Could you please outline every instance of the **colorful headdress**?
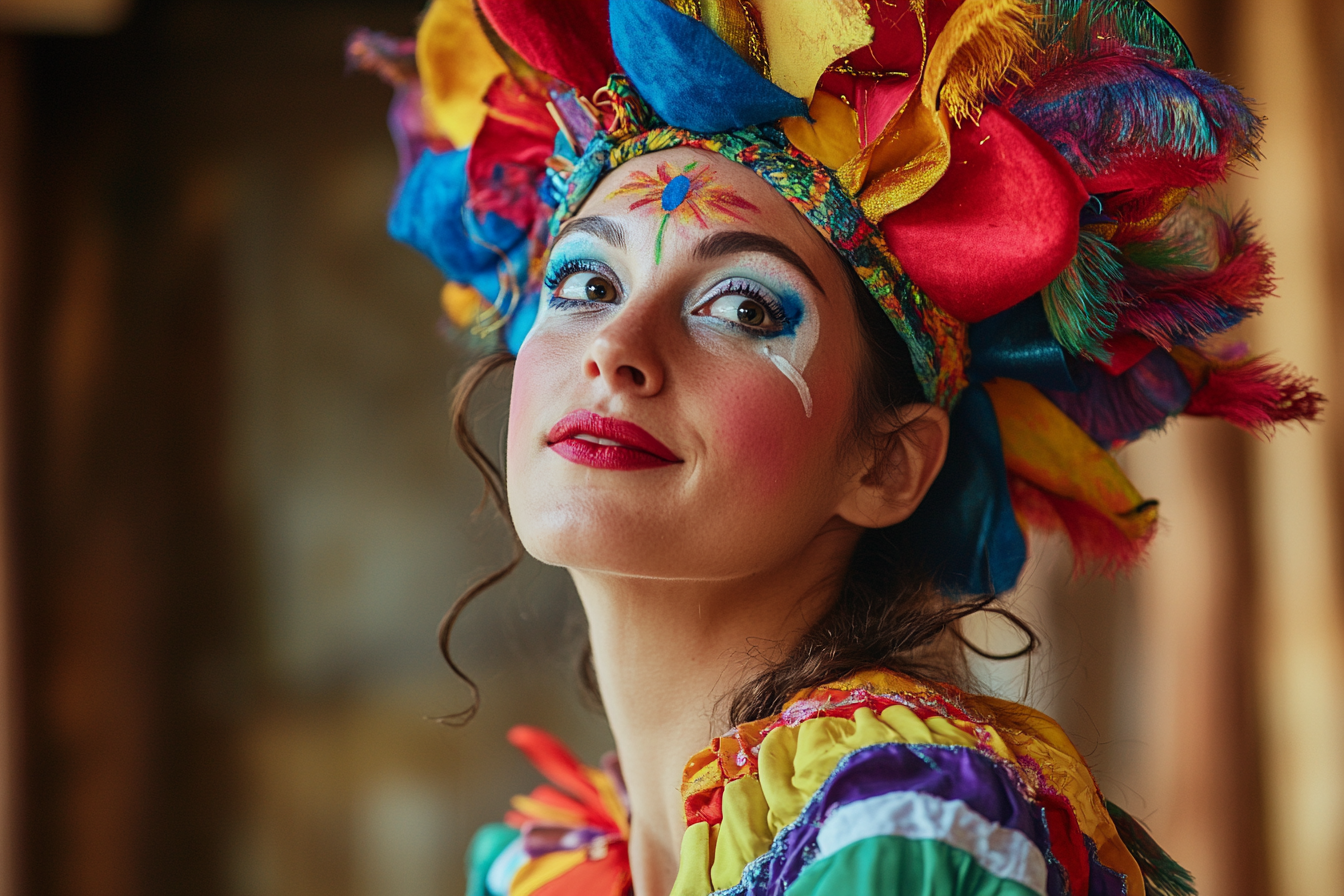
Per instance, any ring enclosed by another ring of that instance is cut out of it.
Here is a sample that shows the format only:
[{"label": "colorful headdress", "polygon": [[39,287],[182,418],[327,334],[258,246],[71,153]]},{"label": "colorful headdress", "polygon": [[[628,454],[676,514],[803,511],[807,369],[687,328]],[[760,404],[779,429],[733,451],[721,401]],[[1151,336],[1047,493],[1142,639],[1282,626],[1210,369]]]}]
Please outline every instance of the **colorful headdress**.
[{"label": "colorful headdress", "polygon": [[1175,29],[1141,0],[480,0],[433,0],[413,43],[362,32],[351,39],[350,57],[398,86],[390,118],[405,176],[388,221],[393,235],[426,253],[447,276],[443,304],[453,322],[516,351],[536,317],[544,259],[555,231],[610,169],[644,153],[685,145],[717,152],[752,169],[791,202],[853,266],[905,340],[928,398],[952,411],[952,437],[944,470],[904,533],[952,593],[994,593],[1013,587],[1026,557],[1025,529],[1063,531],[1073,544],[1077,567],[1115,571],[1137,561],[1156,528],[1157,510],[1126,478],[1110,452],[1179,414],[1219,416],[1252,431],[1315,418],[1323,400],[1307,377],[1249,353],[1222,335],[1252,313],[1272,290],[1270,255],[1244,213],[1228,214],[1200,188],[1223,180],[1232,164],[1255,157],[1261,125],[1238,90],[1199,70]]}]

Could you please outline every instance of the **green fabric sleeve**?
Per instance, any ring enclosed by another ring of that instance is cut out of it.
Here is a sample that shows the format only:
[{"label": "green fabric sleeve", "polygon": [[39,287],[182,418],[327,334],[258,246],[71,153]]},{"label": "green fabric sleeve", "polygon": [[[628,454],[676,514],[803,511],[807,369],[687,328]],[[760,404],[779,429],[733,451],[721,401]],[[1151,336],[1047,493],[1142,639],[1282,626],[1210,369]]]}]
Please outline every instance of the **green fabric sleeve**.
[{"label": "green fabric sleeve", "polygon": [[896,836],[874,836],[854,843],[809,865],[789,890],[789,896],[1036,896],[1032,890],[1016,882],[997,877],[982,868],[969,853],[935,840],[912,840]]},{"label": "green fabric sleeve", "polygon": [[507,825],[498,823],[486,825],[479,829],[470,843],[466,856],[467,880],[466,896],[490,896],[486,887],[486,877],[491,866],[498,857],[520,834],[518,830]]}]

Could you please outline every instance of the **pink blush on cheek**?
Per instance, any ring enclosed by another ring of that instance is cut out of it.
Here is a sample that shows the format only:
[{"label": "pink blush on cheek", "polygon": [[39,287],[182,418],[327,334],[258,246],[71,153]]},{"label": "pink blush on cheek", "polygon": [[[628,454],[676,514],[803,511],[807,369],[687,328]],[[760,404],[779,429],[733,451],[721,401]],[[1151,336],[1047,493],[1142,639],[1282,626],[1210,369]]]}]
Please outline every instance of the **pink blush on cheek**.
[{"label": "pink blush on cheek", "polygon": [[[799,400],[791,385],[780,381],[789,391],[771,390],[767,401],[761,394],[743,390],[727,390],[706,404],[714,409],[715,422],[712,428],[716,443],[710,447],[721,473],[734,475],[743,488],[766,503],[771,503],[796,486],[796,479],[810,463],[815,451],[811,441],[817,437],[816,428],[802,415]],[[782,399],[788,399],[788,406],[784,408]]]},{"label": "pink blush on cheek", "polygon": [[526,430],[530,428],[543,433],[545,429],[544,422],[535,420],[535,409],[545,407],[546,397],[554,394],[556,383],[553,366],[546,354],[532,351],[525,345],[515,361],[509,402],[508,445],[522,447],[527,438]]}]

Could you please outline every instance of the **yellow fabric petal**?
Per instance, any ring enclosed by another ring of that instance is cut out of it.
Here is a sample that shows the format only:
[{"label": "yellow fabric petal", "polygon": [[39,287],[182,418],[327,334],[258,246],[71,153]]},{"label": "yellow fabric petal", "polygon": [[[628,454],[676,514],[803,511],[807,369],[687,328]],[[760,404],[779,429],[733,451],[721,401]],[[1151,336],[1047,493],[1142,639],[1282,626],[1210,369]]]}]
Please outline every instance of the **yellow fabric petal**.
[{"label": "yellow fabric petal", "polygon": [[1014,380],[1001,379],[985,384],[998,419],[1006,466],[1010,472],[1053,494],[1085,503],[1106,514],[1130,539],[1144,538],[1156,523],[1157,507],[1155,502],[1146,501],[1129,481],[1112,456],[1098,445],[1059,408],[1030,384]]},{"label": "yellow fabric petal", "polygon": [[768,77],[769,65],[761,30],[743,0],[703,0],[700,4],[702,21],[761,74]]},{"label": "yellow fabric petal", "polygon": [[759,16],[769,67],[769,78],[783,90],[810,102],[820,77],[833,62],[871,43],[875,35],[862,0],[753,0]]},{"label": "yellow fabric petal", "polygon": [[584,774],[596,790],[608,817],[614,821],[622,839],[628,839],[629,835],[628,810],[622,801],[610,776],[604,772],[594,768],[584,768]]},{"label": "yellow fabric petal", "polygon": [[995,727],[987,726],[977,726],[974,722],[959,720],[949,720],[951,724],[964,733],[974,741],[978,732],[984,735],[983,746],[987,747],[1003,760],[1011,762],[1015,760],[1015,756]]},{"label": "yellow fabric petal", "polygon": [[512,808],[528,817],[550,822],[569,827],[582,827],[587,823],[587,819],[583,816],[524,795],[516,795],[509,800]]},{"label": "yellow fabric petal", "polygon": [[587,852],[584,848],[549,853],[526,862],[515,875],[509,887],[508,896],[528,896],[544,885],[554,880],[587,860]]},{"label": "yellow fabric petal", "polygon": [[894,741],[906,743],[931,743],[931,736],[927,726],[912,710],[905,706],[897,704],[887,708],[881,714],[881,720],[895,732]]},{"label": "yellow fabric petal", "polygon": [[792,117],[782,120],[782,129],[795,147],[830,168],[839,169],[860,152],[856,114],[849,105],[832,94],[818,89],[811,102],[809,112],[814,121],[801,117]]},{"label": "yellow fabric petal", "polygon": [[[708,822],[699,822],[687,828],[682,839],[678,872],[670,896],[707,896],[714,891],[709,872],[711,851],[711,831]],[[509,896],[516,896],[511,891]]]},{"label": "yellow fabric petal", "polygon": [[[803,797],[803,802],[823,784],[840,761],[855,748],[855,723],[847,718],[812,718],[800,724],[794,764],[793,786]],[[784,823],[794,820],[788,817]]]},{"label": "yellow fabric petal", "polygon": [[486,112],[483,96],[493,79],[506,71],[506,66],[495,51],[479,24],[471,0],[433,0],[425,14],[417,35],[416,60],[424,91],[422,105],[427,123],[436,135],[447,137],[455,146],[462,147],[471,144],[483,124]]},{"label": "yellow fabric petal", "polygon": [[450,281],[445,283],[441,291],[440,299],[442,308],[451,322],[460,329],[467,329],[477,323],[480,313],[486,306],[485,300],[475,288]]},{"label": "yellow fabric petal", "polygon": [[774,835],[768,819],[769,808],[759,781],[751,776],[745,776],[726,784],[723,796],[723,818],[714,847],[710,878],[714,890],[726,889],[738,883],[747,864],[768,850]]},{"label": "yellow fabric petal", "polygon": [[934,742],[940,745],[949,746],[959,746],[973,748],[978,745],[975,738],[953,725],[951,721],[945,718],[936,716],[929,718],[926,722]]},{"label": "yellow fabric petal", "polygon": [[878,221],[887,215],[916,201],[928,192],[945,174],[950,163],[950,125],[945,112],[934,112],[919,100],[911,103],[870,151],[864,186],[859,196],[860,205],[869,220]]},{"label": "yellow fabric petal", "polygon": [[922,101],[928,108],[947,112],[957,123],[967,118],[978,118],[986,96],[1008,78],[1019,80],[1026,78],[1021,62],[1037,48],[1032,28],[1040,8],[1027,0],[966,0],[951,16],[929,53],[922,88]]},{"label": "yellow fabric petal", "polygon": [[793,785],[794,763],[798,742],[798,729],[793,727],[780,727],[770,732],[761,744],[759,755],[758,774],[763,793],[770,808],[768,818],[771,830],[776,832],[799,815],[810,794],[800,793]]}]

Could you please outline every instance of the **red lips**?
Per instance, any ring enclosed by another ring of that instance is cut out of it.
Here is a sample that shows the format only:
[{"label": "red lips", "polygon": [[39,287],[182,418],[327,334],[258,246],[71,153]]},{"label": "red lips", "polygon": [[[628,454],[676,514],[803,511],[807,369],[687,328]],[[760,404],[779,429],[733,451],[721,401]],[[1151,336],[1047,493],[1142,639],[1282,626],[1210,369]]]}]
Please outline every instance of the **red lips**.
[{"label": "red lips", "polygon": [[586,410],[578,410],[567,415],[553,426],[547,436],[547,445],[558,454],[573,462],[598,469],[621,470],[635,470],[648,469],[682,462],[670,449],[642,428],[632,423],[602,416]]}]

